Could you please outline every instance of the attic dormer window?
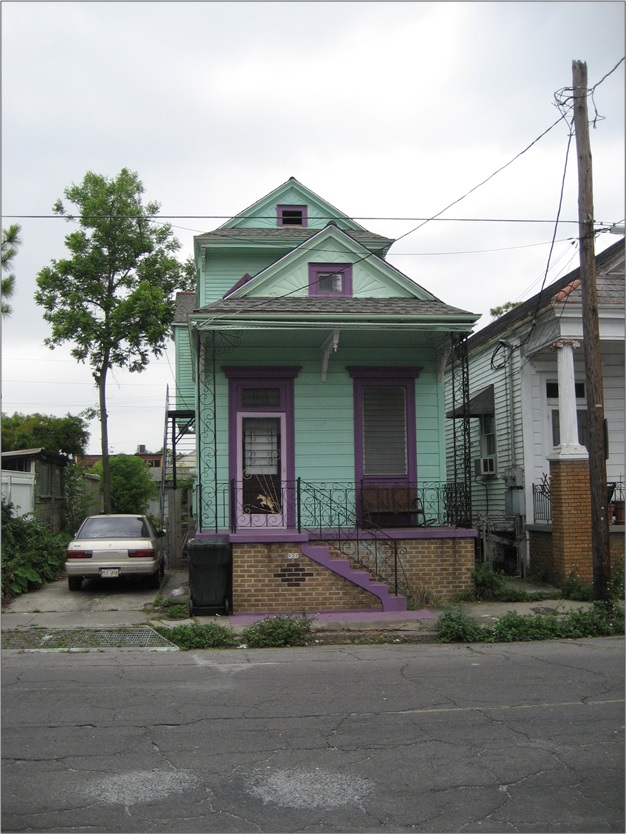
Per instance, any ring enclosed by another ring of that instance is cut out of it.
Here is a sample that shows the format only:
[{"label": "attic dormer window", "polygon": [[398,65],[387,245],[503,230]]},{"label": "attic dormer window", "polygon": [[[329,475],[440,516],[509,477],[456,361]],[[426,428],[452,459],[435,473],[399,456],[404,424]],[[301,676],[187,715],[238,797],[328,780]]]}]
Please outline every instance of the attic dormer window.
[{"label": "attic dormer window", "polygon": [[277,226],[301,226],[306,227],[308,224],[307,205],[279,205],[277,208]]},{"label": "attic dormer window", "polygon": [[309,264],[309,295],[319,297],[352,297],[352,265],[339,263],[319,264]]}]

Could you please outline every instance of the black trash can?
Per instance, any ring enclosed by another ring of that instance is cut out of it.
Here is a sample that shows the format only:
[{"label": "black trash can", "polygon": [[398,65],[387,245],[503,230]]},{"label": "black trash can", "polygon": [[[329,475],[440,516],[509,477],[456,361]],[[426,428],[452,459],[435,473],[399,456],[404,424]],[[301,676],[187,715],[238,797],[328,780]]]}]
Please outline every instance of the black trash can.
[{"label": "black trash can", "polygon": [[231,610],[232,592],[232,549],[231,544],[221,539],[212,538],[208,539],[193,539],[188,542],[189,564],[189,589],[190,593],[189,610],[191,615],[229,614]]}]

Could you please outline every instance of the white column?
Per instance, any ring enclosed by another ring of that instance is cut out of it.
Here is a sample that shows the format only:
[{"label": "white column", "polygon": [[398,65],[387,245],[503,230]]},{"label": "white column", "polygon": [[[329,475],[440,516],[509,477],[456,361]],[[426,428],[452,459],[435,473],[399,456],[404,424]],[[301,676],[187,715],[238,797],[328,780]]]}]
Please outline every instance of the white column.
[{"label": "white column", "polygon": [[560,338],[551,344],[551,349],[557,351],[558,388],[560,443],[554,450],[551,459],[570,458],[587,458],[587,449],[578,443],[578,432],[573,349],[579,347],[579,342],[572,338]]}]

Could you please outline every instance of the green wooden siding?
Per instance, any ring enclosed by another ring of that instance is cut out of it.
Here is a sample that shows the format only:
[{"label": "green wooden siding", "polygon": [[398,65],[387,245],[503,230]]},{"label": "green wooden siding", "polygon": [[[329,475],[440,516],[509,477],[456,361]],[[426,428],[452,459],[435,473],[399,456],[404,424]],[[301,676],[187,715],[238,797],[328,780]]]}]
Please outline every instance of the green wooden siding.
[{"label": "green wooden siding", "polygon": [[195,408],[195,385],[192,374],[192,364],[188,326],[175,325],[173,329],[174,333],[176,364],[176,389],[172,405],[178,410],[187,410]]},{"label": "green wooden siding", "polygon": [[[300,365],[302,369],[294,382],[295,442],[295,475],[309,481],[353,481],[355,472],[353,381],[345,367],[351,365],[378,365],[384,368],[377,351],[343,350],[341,361],[332,358],[326,382],[321,382],[321,363],[318,351],[294,350],[289,353],[289,365]],[[414,351],[395,351],[393,365],[422,365],[425,369],[416,381],[416,436],[418,479],[423,480],[445,480],[445,449],[438,439],[443,436],[443,395],[435,373],[434,358],[426,348],[417,356]],[[217,392],[218,404],[217,440],[218,452],[218,480],[228,480],[228,424],[227,403],[228,383],[222,371],[218,368]],[[235,365],[285,365],[285,352],[274,349],[257,350],[241,348],[237,352]],[[203,482],[209,483],[213,460],[203,468]],[[205,441],[202,418],[199,426]]]}]

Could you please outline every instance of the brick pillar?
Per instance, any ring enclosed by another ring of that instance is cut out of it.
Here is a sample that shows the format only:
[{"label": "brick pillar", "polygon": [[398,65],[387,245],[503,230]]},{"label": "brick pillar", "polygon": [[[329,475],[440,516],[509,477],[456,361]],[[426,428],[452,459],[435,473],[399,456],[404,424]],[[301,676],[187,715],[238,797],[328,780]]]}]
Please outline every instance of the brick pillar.
[{"label": "brick pillar", "polygon": [[575,459],[559,458],[555,457],[550,458],[550,480],[552,515],[552,551],[553,573],[551,580],[554,584],[560,585],[572,571],[586,584],[592,584],[593,574],[591,531],[591,504],[589,466],[587,459]]}]

